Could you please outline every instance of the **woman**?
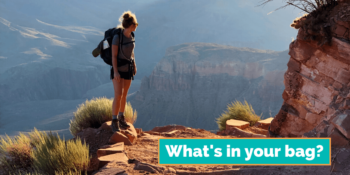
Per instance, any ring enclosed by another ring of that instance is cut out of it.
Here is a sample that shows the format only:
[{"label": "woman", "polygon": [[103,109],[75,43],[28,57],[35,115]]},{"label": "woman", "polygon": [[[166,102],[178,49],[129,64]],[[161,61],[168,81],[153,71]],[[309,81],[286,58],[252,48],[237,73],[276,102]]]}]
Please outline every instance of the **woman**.
[{"label": "woman", "polygon": [[[134,46],[135,48],[134,37],[132,36],[132,32],[135,31],[138,25],[136,17],[131,11],[128,11],[123,13],[119,20],[122,24],[117,27],[122,29],[119,39],[119,35],[115,35],[112,42],[112,59],[111,78],[113,82],[115,96],[113,101],[112,112],[113,117],[112,120],[112,129],[114,132],[119,131],[119,126],[125,128],[131,127],[125,122],[124,112],[126,103],[126,97],[133,77],[137,72],[136,68],[136,64],[134,60]],[[119,114],[117,113],[119,110]]]}]

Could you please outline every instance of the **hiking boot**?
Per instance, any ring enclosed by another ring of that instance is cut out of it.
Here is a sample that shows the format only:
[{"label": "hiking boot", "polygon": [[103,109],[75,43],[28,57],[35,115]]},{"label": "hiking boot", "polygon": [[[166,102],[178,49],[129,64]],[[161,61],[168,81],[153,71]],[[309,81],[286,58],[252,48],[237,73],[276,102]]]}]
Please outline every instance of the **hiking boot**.
[{"label": "hiking boot", "polygon": [[113,132],[117,132],[120,131],[119,127],[119,123],[118,119],[113,119],[111,124],[112,130]]},{"label": "hiking boot", "polygon": [[127,124],[125,120],[125,116],[123,115],[120,116],[119,117],[118,115],[119,119],[120,126],[126,129],[130,128],[130,125]]}]

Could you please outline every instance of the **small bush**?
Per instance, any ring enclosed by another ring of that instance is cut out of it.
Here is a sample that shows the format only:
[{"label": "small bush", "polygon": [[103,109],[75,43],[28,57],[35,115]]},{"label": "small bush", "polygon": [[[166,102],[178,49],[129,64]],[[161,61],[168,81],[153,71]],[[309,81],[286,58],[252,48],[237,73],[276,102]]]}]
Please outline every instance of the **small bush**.
[{"label": "small bush", "polygon": [[20,132],[19,136],[11,137],[7,136],[0,140],[0,153],[1,157],[0,162],[0,168],[7,174],[30,174],[34,175],[45,174],[81,174],[81,172],[87,170],[90,158],[89,157],[89,150],[87,145],[82,143],[80,139],[66,141],[60,139],[60,137],[51,133],[40,132],[35,128],[33,129],[35,130],[26,135]]},{"label": "small bush", "polygon": [[225,130],[226,128],[226,121],[230,119],[242,120],[245,121],[249,122],[251,126],[255,124],[255,122],[259,121],[261,116],[257,116],[254,111],[251,105],[250,106],[246,100],[243,105],[240,101],[235,101],[235,102],[228,105],[227,107],[227,111],[224,112],[216,121],[220,130]]},{"label": "small bush", "polygon": [[[112,120],[112,109],[113,99],[109,99],[105,97],[102,97],[98,98],[94,98],[89,101],[87,99],[86,102],[82,104],[80,104],[76,112],[74,112],[74,117],[70,122],[70,131],[73,136],[76,136],[76,134],[86,128],[97,128],[101,126],[104,122]],[[137,113],[135,109],[134,113],[131,105],[130,102],[127,102],[125,108],[124,114],[125,118],[125,120],[133,124],[136,120],[137,116]]]},{"label": "small bush", "polygon": [[100,127],[102,123],[103,123],[107,120],[112,118],[112,105],[113,101],[109,99],[105,98],[94,98],[89,101],[87,99],[86,102],[82,104],[80,104],[76,112],[74,112],[74,117],[70,122],[70,131],[72,135],[76,136],[76,134],[86,128],[93,127],[91,128],[96,128]]},{"label": "small bush", "polygon": [[0,159],[1,169],[8,173],[14,172],[18,170],[19,169],[26,170],[30,170],[33,160],[31,154],[31,148],[30,139],[25,135],[21,133],[20,134],[20,135],[12,138],[6,135],[6,137],[5,138],[1,138],[0,143],[0,154],[2,155]]},{"label": "small bush", "polygon": [[86,171],[88,167],[89,161],[89,151],[88,147],[84,142],[84,145],[78,137],[76,140],[71,140],[67,141],[61,140],[57,133],[56,136],[50,132],[47,136],[40,140],[37,145],[35,151],[33,151],[34,167],[38,170],[45,172],[47,174],[54,174],[60,172],[67,173],[73,171]]}]

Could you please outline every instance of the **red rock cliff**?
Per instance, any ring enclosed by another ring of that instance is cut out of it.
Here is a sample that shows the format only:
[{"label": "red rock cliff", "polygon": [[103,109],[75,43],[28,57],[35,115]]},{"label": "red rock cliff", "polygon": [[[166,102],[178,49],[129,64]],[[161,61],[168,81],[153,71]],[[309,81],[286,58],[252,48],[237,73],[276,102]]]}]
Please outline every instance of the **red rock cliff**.
[{"label": "red rock cliff", "polygon": [[334,7],[329,18],[333,35],[330,45],[326,44],[320,47],[317,40],[305,40],[305,33],[303,29],[299,29],[297,39],[290,44],[288,69],[284,75],[284,79],[285,89],[282,96],[284,100],[282,107],[270,126],[270,136],[295,137],[299,137],[303,136],[312,137],[331,137],[333,145],[343,146],[349,144],[350,134],[350,72],[350,44],[349,39],[350,17],[350,3],[340,3],[338,6]]}]

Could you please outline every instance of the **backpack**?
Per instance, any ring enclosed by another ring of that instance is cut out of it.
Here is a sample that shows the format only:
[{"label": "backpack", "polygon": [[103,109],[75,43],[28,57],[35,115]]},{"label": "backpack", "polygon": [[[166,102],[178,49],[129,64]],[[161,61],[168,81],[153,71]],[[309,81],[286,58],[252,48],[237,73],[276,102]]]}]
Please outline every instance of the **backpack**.
[{"label": "backpack", "polygon": [[[121,37],[122,28],[111,28],[107,30],[106,30],[104,35],[104,39],[99,43],[98,47],[100,51],[100,56],[106,64],[112,66],[112,43],[114,35],[118,34],[119,35],[119,39],[121,39],[121,45],[127,44],[128,43],[123,43],[123,37]],[[104,47],[103,46],[105,41],[107,41],[108,45],[107,44],[108,48],[104,49],[103,49]],[[119,47],[118,48],[118,53],[119,55],[120,51],[122,52],[121,46]],[[134,34],[132,31],[131,34],[134,38]]]}]

